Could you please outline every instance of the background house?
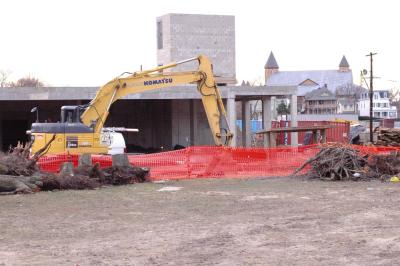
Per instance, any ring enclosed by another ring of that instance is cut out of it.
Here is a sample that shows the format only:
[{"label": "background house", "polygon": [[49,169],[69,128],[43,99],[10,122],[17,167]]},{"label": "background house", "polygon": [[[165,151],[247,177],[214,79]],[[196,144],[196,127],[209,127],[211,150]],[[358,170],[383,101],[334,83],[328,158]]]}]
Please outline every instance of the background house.
[{"label": "background house", "polygon": [[357,103],[358,99],[362,96],[361,95],[366,89],[360,86],[351,83],[340,86],[336,89],[336,90],[335,94],[337,99],[338,105],[338,114],[358,114]]},{"label": "background house", "polygon": [[310,92],[305,95],[304,109],[306,114],[337,114],[337,100],[335,94],[328,90],[326,85]]},{"label": "background house", "polygon": [[[397,110],[396,106],[391,106],[389,98],[389,90],[378,89],[374,91],[373,98],[373,117],[382,118],[397,118]],[[357,103],[357,107],[359,111],[359,116],[370,116],[370,102],[369,93],[366,89],[361,95],[361,96]]]},{"label": "background house", "polygon": [[357,112],[357,99],[352,97],[350,98],[343,98],[337,99],[337,113],[344,114],[356,114]]}]

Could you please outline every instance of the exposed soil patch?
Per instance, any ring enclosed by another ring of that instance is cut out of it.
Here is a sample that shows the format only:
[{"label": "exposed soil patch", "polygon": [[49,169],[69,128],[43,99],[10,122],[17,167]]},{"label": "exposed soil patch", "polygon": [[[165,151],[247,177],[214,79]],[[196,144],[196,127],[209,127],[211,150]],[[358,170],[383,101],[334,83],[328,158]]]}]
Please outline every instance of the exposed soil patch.
[{"label": "exposed soil patch", "polygon": [[[295,178],[243,179],[205,179],[188,181],[157,183],[143,183],[132,186],[111,187],[100,190],[45,192],[28,195],[1,196],[0,221],[0,265],[183,265],[187,264],[204,265],[220,264],[225,265],[350,265],[397,265],[400,249],[400,229],[397,224],[400,219],[400,184],[376,181],[364,182],[324,182],[319,180],[307,181]],[[179,187],[179,190],[161,189],[165,187]]]}]

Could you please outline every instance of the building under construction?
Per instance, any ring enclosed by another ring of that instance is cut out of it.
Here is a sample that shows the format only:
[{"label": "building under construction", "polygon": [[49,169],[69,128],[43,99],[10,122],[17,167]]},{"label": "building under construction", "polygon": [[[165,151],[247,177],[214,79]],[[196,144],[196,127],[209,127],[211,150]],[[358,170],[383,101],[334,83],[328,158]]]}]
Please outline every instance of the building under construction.
[{"label": "building under construction", "polygon": [[[251,146],[250,117],[250,100],[263,100],[263,118],[265,127],[271,127],[271,96],[284,96],[295,102],[291,106],[297,106],[296,87],[292,86],[236,86],[235,49],[235,16],[168,14],[156,19],[157,27],[157,55],[158,65],[162,65],[173,61],[177,61],[202,54],[209,57],[214,67],[214,73],[228,113],[228,124],[235,137],[233,145]],[[144,149],[148,151],[171,150],[177,145],[187,146],[196,145],[213,145],[213,140],[201,102],[200,95],[196,90],[196,86],[187,85],[130,95],[112,105],[106,126],[138,128],[139,133],[124,133],[128,151],[140,151]],[[60,107],[66,105],[76,105],[87,104],[96,94],[98,87],[49,87],[33,88],[25,87],[23,88],[1,88],[0,93],[0,146],[4,150],[20,141],[26,141],[28,137],[26,132],[37,119],[41,122],[56,122],[60,120]],[[243,129],[236,128],[237,113],[241,114]],[[296,113],[294,109],[292,115],[293,125],[296,125]],[[38,113],[30,113],[33,107],[37,107]]]}]

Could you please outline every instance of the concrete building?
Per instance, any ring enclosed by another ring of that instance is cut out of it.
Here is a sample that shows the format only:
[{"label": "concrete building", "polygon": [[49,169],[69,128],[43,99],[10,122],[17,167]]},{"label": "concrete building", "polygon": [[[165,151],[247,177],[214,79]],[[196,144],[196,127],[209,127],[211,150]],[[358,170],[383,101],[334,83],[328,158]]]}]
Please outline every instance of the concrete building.
[{"label": "concrete building", "polygon": [[[389,99],[389,91],[382,89],[375,89],[373,96],[373,117],[380,118],[397,118],[397,110],[396,106],[391,106]],[[365,90],[361,95],[361,96],[357,103],[357,107],[360,116],[370,116],[370,103],[369,92]]]},{"label": "concrete building", "polygon": [[[200,99],[200,95],[195,86],[180,86],[129,95],[122,100],[118,101],[111,106],[109,117],[106,122],[106,126],[139,128],[140,133],[124,133],[129,151],[140,151],[144,148],[151,150],[170,150],[177,144],[185,146],[196,145],[214,145],[204,110]],[[41,88],[0,88],[0,146],[4,150],[20,141],[25,141],[29,139],[25,133],[36,119],[36,114],[30,112],[33,107],[39,107],[39,121],[55,122],[60,120],[60,108],[64,105],[87,104],[94,96],[99,87],[43,87]],[[228,122],[232,131],[236,137],[232,145],[236,146],[236,140],[240,139],[244,146],[251,146],[250,123],[250,100],[261,99],[265,110],[271,110],[271,97],[283,95],[289,98],[296,93],[296,87],[255,87],[223,86],[220,89],[228,114]],[[236,128],[236,102],[239,102],[242,108],[244,128],[240,135]],[[264,124],[266,129],[271,126],[271,112],[264,112]],[[295,123],[297,114],[293,113]],[[297,97],[291,98],[294,102]]]},{"label": "concrete building", "polygon": [[[158,65],[163,65],[170,62],[183,60],[203,54],[209,57],[214,66],[213,70],[218,84],[236,84],[235,43],[235,17],[224,15],[207,15],[185,14],[167,14],[157,18],[157,61]],[[177,71],[194,70],[194,63],[177,67]]]}]

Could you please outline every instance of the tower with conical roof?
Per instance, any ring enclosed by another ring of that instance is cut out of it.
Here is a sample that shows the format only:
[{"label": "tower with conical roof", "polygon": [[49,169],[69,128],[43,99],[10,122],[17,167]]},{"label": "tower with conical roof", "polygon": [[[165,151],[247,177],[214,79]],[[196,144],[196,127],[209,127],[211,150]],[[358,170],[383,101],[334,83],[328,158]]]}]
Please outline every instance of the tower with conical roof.
[{"label": "tower with conical roof", "polygon": [[345,56],[343,54],[343,56],[340,62],[339,67],[339,72],[346,72],[350,71],[349,64]]},{"label": "tower with conical roof", "polygon": [[272,51],[271,51],[267,61],[264,67],[265,71],[265,83],[267,83],[268,78],[273,74],[279,71],[279,67]]}]

